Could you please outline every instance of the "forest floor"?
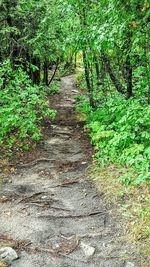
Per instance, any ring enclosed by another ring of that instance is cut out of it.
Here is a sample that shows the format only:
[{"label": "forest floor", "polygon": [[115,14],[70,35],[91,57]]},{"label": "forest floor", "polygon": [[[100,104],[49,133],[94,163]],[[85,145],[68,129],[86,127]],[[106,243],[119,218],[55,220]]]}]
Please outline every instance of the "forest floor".
[{"label": "forest floor", "polygon": [[50,99],[50,106],[57,110],[57,116],[52,125],[48,123],[45,127],[45,138],[41,144],[38,157],[31,161],[15,166],[15,173],[5,177],[1,187],[0,198],[0,247],[10,246],[15,248],[20,258],[11,265],[17,267],[125,267],[137,267],[141,266],[137,255],[134,246],[124,239],[125,234],[122,221],[115,205],[108,205],[104,199],[103,193],[98,191],[88,176],[88,169],[92,160],[92,148],[89,141],[75,112],[75,96],[79,94],[75,86],[73,76],[63,77],[61,81],[62,88],[60,93]]}]

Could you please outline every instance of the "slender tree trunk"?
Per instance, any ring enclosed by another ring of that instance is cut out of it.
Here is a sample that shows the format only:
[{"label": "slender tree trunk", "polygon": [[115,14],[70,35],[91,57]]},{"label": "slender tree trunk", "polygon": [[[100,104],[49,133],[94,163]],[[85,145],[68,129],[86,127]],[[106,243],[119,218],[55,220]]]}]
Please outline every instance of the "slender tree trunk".
[{"label": "slender tree trunk", "polygon": [[49,82],[48,83],[49,86],[52,82],[56,74],[59,64],[59,58],[56,63],[56,66],[53,74]]},{"label": "slender tree trunk", "polygon": [[44,63],[44,82],[46,85],[47,87],[49,83],[48,80],[48,63],[46,60]]},{"label": "slender tree trunk", "polygon": [[126,55],[127,55],[125,63],[125,72],[126,76],[127,92],[127,99],[128,99],[132,96],[133,92],[132,78],[133,70],[133,69],[130,58],[130,53],[132,46],[132,32],[129,28],[128,30],[128,38],[125,44],[126,50]]},{"label": "slender tree trunk", "polygon": [[76,70],[77,64],[77,53],[75,53],[74,58],[74,67]]},{"label": "slender tree trunk", "polygon": [[132,88],[133,90],[132,79],[132,73],[133,75],[132,66],[130,61],[130,57],[129,55],[127,56],[126,65],[127,80],[127,99],[129,99],[132,95],[133,93],[132,90],[133,92]]},{"label": "slender tree trunk", "polygon": [[69,64],[72,68],[73,64],[73,56],[71,56],[69,62]]},{"label": "slender tree trunk", "polygon": [[107,56],[103,50],[102,54],[103,64],[104,62],[107,71],[109,75],[111,80],[118,92],[124,94],[125,92],[125,88],[124,88],[115,74],[112,68],[109,57],[108,58],[108,54]]},{"label": "slender tree trunk", "polygon": [[90,93],[91,88],[90,79],[89,70],[87,62],[86,53],[87,52],[83,51],[83,58],[85,73],[85,77],[88,90]]},{"label": "slender tree trunk", "polygon": [[94,61],[96,73],[97,83],[98,86],[100,83],[100,68],[98,60],[96,55],[94,55]]},{"label": "slender tree trunk", "polygon": [[93,96],[92,88],[90,78],[90,73],[89,66],[88,66],[86,53],[83,49],[83,58],[85,73],[85,78],[89,94],[90,103],[91,107],[94,107]]},{"label": "slender tree trunk", "polygon": [[33,83],[37,84],[37,86],[40,82],[40,60],[39,59],[34,57],[32,60],[32,64],[38,68],[34,71],[32,71],[32,79]]},{"label": "slender tree trunk", "polygon": [[86,7],[88,3],[88,1],[85,1],[83,5],[80,5],[80,2],[79,5],[80,14],[79,12],[80,19],[80,23],[83,30],[84,29],[87,36],[86,35],[87,40],[85,44],[83,50],[82,48],[83,58],[85,73],[85,78],[87,86],[87,87],[89,94],[90,105],[93,109],[94,107],[93,94],[93,90],[92,83],[90,75],[90,66],[89,61],[87,57],[87,51],[91,50],[90,43],[88,39],[88,33],[87,16],[87,12]]}]

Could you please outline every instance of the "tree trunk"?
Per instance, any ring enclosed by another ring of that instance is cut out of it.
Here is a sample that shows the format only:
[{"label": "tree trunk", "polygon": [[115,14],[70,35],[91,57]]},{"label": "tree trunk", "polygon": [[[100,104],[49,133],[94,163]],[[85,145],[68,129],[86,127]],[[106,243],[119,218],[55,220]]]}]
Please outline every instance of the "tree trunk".
[{"label": "tree trunk", "polygon": [[115,74],[112,68],[109,57],[105,54],[104,50],[102,53],[102,58],[105,65],[107,71],[109,75],[112,82],[119,93],[124,94],[125,94],[125,88],[124,88]]},{"label": "tree trunk", "polygon": [[74,69],[76,69],[77,65],[77,53],[75,53],[74,58]]},{"label": "tree trunk", "polygon": [[59,59],[57,59],[56,66],[53,74],[49,82],[48,83],[49,86],[52,82],[56,74],[59,64]]},{"label": "tree trunk", "polygon": [[34,57],[32,60],[32,64],[37,67],[37,69],[33,71],[32,72],[32,79],[33,83],[39,85],[40,83],[40,60],[39,59]]},{"label": "tree trunk", "polygon": [[133,90],[132,81],[132,72],[133,74],[132,70],[132,66],[130,61],[130,57],[128,54],[126,62],[126,69],[127,83],[127,99],[129,99],[132,95],[132,88]]},{"label": "tree trunk", "polygon": [[45,86],[48,86],[48,82],[49,84],[48,79],[48,63],[46,60],[44,63],[44,79],[43,79],[45,84],[47,85]]},{"label": "tree trunk", "polygon": [[98,56],[94,55],[94,61],[96,73],[97,83],[98,86],[100,83],[100,68],[97,57]]},{"label": "tree trunk", "polygon": [[85,73],[85,78],[89,94],[90,103],[91,107],[94,107],[93,96],[92,88],[90,80],[90,71],[88,66],[86,53],[83,49],[83,58]]}]

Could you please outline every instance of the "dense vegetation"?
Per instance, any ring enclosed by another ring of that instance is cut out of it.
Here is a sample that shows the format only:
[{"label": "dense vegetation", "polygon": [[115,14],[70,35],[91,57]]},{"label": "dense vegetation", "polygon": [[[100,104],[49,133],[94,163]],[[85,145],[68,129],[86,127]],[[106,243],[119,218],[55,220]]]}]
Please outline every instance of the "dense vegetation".
[{"label": "dense vegetation", "polygon": [[[74,1],[69,6],[69,11],[74,19],[78,16],[80,27],[75,27],[72,38],[76,45],[76,50],[82,50],[85,73],[85,79],[89,94],[89,102],[83,101],[81,106],[83,111],[88,113],[88,126],[91,130],[92,143],[96,146],[97,151],[96,156],[99,162],[103,163],[114,162],[134,168],[138,174],[134,183],[148,182],[150,179],[149,167],[150,155],[150,118],[150,109],[149,105],[150,101],[150,54],[148,40],[150,35],[149,22],[150,7],[148,3],[134,0],[126,2],[127,1]],[[131,177],[123,178],[127,184],[131,182]]]},{"label": "dense vegetation", "polygon": [[3,66],[1,69],[1,74],[0,78],[3,86],[5,82],[5,86],[0,92],[0,101],[1,105],[0,114],[1,118],[0,133],[0,144],[7,148],[7,154],[11,154],[11,148],[16,145],[20,150],[24,149],[28,151],[30,143],[30,139],[34,141],[38,141],[41,136],[40,129],[38,128],[38,124],[42,119],[47,118],[52,118],[55,116],[55,112],[49,108],[48,101],[46,101],[46,96],[44,92],[42,87],[32,84],[27,75],[19,65],[15,70],[13,70],[9,59],[8,61],[4,61]]},{"label": "dense vegetation", "polygon": [[[24,1],[1,1],[1,28],[0,32],[1,36],[1,42],[0,57],[1,61],[0,72],[0,84],[1,88],[0,93],[0,144],[2,151],[10,155],[13,147],[15,147],[21,151],[28,148],[41,138],[40,123],[43,119],[52,119],[55,115],[55,111],[51,110],[47,99],[47,94],[51,91],[45,87],[51,84],[57,68],[61,49],[60,45],[60,41],[62,38],[62,31],[59,24],[55,23],[57,18],[57,10],[54,5],[55,3],[44,1],[31,1],[27,3]],[[49,76],[48,70],[54,66],[50,78]],[[52,90],[56,92],[57,86],[52,85]]]},{"label": "dense vegetation", "polygon": [[150,65],[150,54],[149,45],[150,29],[149,25],[150,19],[150,4],[144,0],[136,0],[124,1],[112,0],[108,1],[88,0],[34,0],[30,1],[20,0],[0,0],[1,15],[0,26],[0,36],[1,40],[0,57],[1,64],[0,69],[0,144],[2,148],[6,147],[9,152],[13,145],[28,149],[28,140],[38,141],[41,135],[39,122],[45,118],[53,118],[56,113],[49,108],[47,100],[48,87],[52,82],[58,68],[69,69],[74,70],[82,54],[84,73],[78,75],[78,84],[82,87],[87,89],[86,97],[79,97],[78,109],[86,114],[87,123],[92,141],[96,149],[96,160],[103,166],[113,163],[119,166],[124,166],[130,170],[125,176],[120,177],[120,181],[126,184],[140,185],[145,184],[148,189],[150,178],[149,166],[150,156]]}]

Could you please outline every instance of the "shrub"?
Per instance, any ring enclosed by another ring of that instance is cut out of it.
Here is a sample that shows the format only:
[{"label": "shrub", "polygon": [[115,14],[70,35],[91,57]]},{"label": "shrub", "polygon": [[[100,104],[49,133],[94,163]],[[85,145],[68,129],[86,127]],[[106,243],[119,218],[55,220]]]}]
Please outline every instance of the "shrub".
[{"label": "shrub", "polygon": [[96,157],[99,163],[103,164],[107,164],[109,162],[114,162],[125,166],[134,169],[138,174],[134,182],[139,184],[143,182],[147,182],[150,181],[149,163],[150,161],[150,134],[149,130],[150,128],[150,106],[149,106],[141,100],[133,99],[128,100],[124,99],[118,94],[113,96],[102,102],[101,100],[101,106],[96,109],[96,111],[90,111],[86,108],[87,106],[87,101],[81,105],[84,112],[88,111],[88,124],[85,126],[91,130],[90,137],[91,135],[92,142],[96,149]]},{"label": "shrub", "polygon": [[1,65],[0,70],[0,84],[1,88],[0,93],[0,147],[6,147],[11,149],[18,139],[23,141],[25,139],[30,139],[34,141],[38,141],[41,137],[41,133],[39,125],[41,120],[45,118],[49,118],[53,119],[55,116],[55,111],[50,109],[48,101],[46,99],[46,94],[41,86],[37,86],[32,84],[28,76],[21,67],[17,67],[15,71],[12,68],[9,59]]}]

